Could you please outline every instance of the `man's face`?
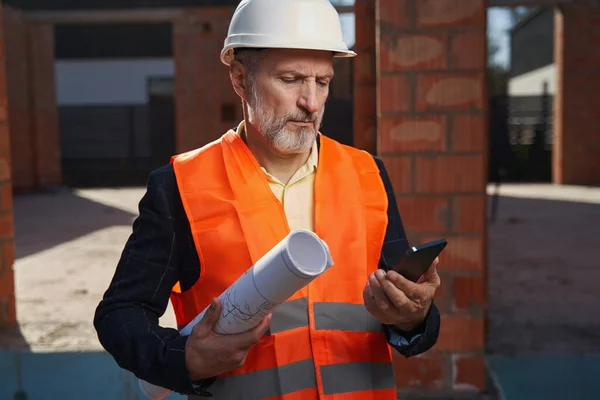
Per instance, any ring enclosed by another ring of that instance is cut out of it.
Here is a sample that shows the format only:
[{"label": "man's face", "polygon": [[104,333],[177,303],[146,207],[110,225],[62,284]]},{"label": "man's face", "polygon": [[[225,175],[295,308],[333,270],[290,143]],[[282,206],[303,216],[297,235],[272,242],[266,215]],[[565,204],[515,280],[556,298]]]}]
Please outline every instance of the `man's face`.
[{"label": "man's face", "polygon": [[255,126],[263,136],[269,146],[278,153],[288,155],[309,151],[321,125],[330,82],[333,77],[333,55],[329,52],[302,50],[278,50],[268,50],[260,62],[254,84],[250,83],[248,98],[248,115],[251,124]]}]

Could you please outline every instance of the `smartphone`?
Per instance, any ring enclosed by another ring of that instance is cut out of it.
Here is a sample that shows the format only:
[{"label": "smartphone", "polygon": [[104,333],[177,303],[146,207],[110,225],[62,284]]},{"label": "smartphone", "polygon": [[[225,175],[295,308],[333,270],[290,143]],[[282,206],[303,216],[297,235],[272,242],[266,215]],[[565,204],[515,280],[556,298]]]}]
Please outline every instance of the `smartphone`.
[{"label": "smartphone", "polygon": [[444,239],[440,239],[409,248],[397,264],[392,269],[413,282],[416,282],[431,265],[447,245],[447,241]]}]

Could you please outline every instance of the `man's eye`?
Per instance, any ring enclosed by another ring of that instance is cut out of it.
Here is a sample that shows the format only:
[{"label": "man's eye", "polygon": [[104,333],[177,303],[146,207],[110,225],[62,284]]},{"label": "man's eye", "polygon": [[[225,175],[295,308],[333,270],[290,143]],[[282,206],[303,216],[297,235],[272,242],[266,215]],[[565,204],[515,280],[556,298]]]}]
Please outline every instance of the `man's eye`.
[{"label": "man's eye", "polygon": [[296,78],[281,78],[282,81],[286,83],[292,83],[296,82]]}]

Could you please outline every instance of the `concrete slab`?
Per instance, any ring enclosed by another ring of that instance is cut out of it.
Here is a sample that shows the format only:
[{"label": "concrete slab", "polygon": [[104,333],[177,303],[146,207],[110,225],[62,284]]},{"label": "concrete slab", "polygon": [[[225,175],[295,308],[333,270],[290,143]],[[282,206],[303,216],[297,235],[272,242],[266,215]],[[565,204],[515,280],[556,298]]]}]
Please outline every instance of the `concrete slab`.
[{"label": "concrete slab", "polygon": [[[124,245],[131,232],[131,225],[137,214],[137,205],[144,192],[144,188],[129,188],[125,189],[66,191],[53,194],[40,194],[15,197],[16,264],[15,269],[17,312],[24,344],[33,351],[76,351],[101,350],[92,322],[95,309],[111,279]],[[174,315],[170,307],[160,322],[165,326],[176,327]]]}]

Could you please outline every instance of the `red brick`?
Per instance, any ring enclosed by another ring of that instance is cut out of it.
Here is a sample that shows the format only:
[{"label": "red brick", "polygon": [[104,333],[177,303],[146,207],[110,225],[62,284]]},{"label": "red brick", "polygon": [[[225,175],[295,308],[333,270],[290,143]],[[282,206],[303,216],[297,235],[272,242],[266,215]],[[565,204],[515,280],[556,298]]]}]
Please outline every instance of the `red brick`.
[{"label": "red brick", "polygon": [[14,235],[14,221],[12,213],[8,213],[0,215],[0,238],[4,239],[8,238],[12,238]]},{"label": "red brick", "polygon": [[407,193],[411,193],[412,191],[413,178],[412,163],[411,157],[403,156],[381,156],[382,161],[383,161],[396,194]]},{"label": "red brick", "polygon": [[487,167],[483,156],[477,155],[444,155],[442,156],[417,156],[416,161],[416,189],[417,193],[453,193],[476,192],[483,193],[485,189],[486,175]]},{"label": "red brick", "polygon": [[10,242],[5,242],[2,247],[4,265],[8,268],[10,268],[14,265],[15,261],[15,246],[13,241],[8,241]]},{"label": "red brick", "polygon": [[486,120],[483,115],[478,115],[469,114],[465,115],[456,115],[452,116],[451,140],[452,146],[452,150],[457,151],[487,151],[487,135]]},{"label": "red brick", "polygon": [[[378,0],[378,5],[377,16],[381,31],[384,32],[392,31],[396,29],[407,29],[411,27],[411,22],[408,4],[408,0]],[[373,3],[375,2],[371,1],[369,2]]]},{"label": "red brick", "polygon": [[8,120],[8,112],[7,97],[4,95],[0,95],[0,123],[6,123]]},{"label": "red brick", "polygon": [[447,36],[444,34],[437,33],[435,34],[414,34],[388,35],[381,38],[380,43],[380,67],[381,71],[402,71],[415,70],[442,69],[447,67]]},{"label": "red brick", "polygon": [[453,307],[454,311],[462,311],[472,309],[479,310],[486,305],[486,293],[483,276],[482,274],[474,276],[465,276],[455,275],[453,278]]},{"label": "red brick", "polygon": [[379,117],[379,150],[381,153],[392,152],[411,152],[432,150],[439,151],[445,150],[446,146],[447,129],[446,118],[442,116],[421,117],[395,116]]},{"label": "red brick", "polygon": [[376,87],[373,85],[360,84],[362,85],[356,85],[354,89],[354,111],[358,117],[375,117],[377,112],[376,105]]},{"label": "red brick", "polygon": [[408,75],[384,75],[379,78],[378,86],[377,88],[379,92],[379,112],[381,113],[405,111],[409,111],[411,107],[411,90]]},{"label": "red brick", "polygon": [[361,84],[368,83],[375,84],[376,80],[375,65],[375,51],[374,47],[368,50],[363,50],[353,59],[354,65],[354,80],[355,84]]},{"label": "red brick", "polygon": [[393,360],[396,382],[398,388],[418,388],[441,389],[443,386],[443,378],[449,373],[445,369],[444,356],[436,352],[427,352],[414,357],[406,358],[395,353]]},{"label": "red brick", "polygon": [[600,93],[600,78],[597,73],[600,62],[600,55],[594,49],[600,41],[599,17],[596,7],[589,2],[577,2],[556,13],[555,21],[554,48],[557,71],[558,88],[555,96],[554,117],[553,181],[558,184],[592,186],[600,186],[600,164],[598,156],[600,152],[600,137],[592,133],[600,123],[600,115],[597,111],[598,107],[598,93]]},{"label": "red brick", "polygon": [[447,289],[451,283],[452,275],[445,272],[437,270],[439,275],[440,275],[441,283],[435,293],[434,298],[434,302],[440,313],[444,314],[446,313],[450,313],[452,308],[451,305],[452,301],[451,296],[451,291]]},{"label": "red brick", "polygon": [[10,150],[11,152],[10,143],[10,138],[9,127],[7,123],[0,123],[0,155],[3,156],[10,156]]},{"label": "red brick", "polygon": [[[475,271],[482,272],[485,266],[484,258],[485,250],[483,237],[477,236],[460,237],[449,235],[444,236],[449,243],[439,257],[440,261],[438,268],[442,271]],[[439,237],[433,236],[421,237],[421,241],[425,242],[439,239]]]},{"label": "red brick", "polygon": [[439,110],[467,110],[472,109],[483,110],[484,106],[484,96],[485,84],[483,78],[483,74],[476,73],[464,74],[456,74],[450,73],[438,74],[420,73],[417,78],[416,101],[416,107],[417,111]]},{"label": "red brick", "polygon": [[[4,96],[7,92],[6,79],[6,69],[4,60],[0,60],[0,95]],[[0,37],[0,50],[4,47],[3,42],[4,44],[4,41],[2,37]]]},{"label": "red brick", "polygon": [[452,356],[453,372],[453,388],[457,390],[472,390],[481,391],[485,390],[485,363],[484,356],[481,354],[466,355],[460,354],[456,354]]},{"label": "red brick", "polygon": [[14,272],[12,268],[4,268],[0,274],[0,298],[5,298],[9,296],[14,294],[15,290],[14,281]]},{"label": "red brick", "polygon": [[484,342],[484,322],[483,318],[461,315],[442,315],[440,329],[439,337],[434,349],[441,351],[468,351],[483,350]]},{"label": "red brick", "polygon": [[486,23],[486,4],[485,0],[415,0],[417,24],[420,27],[446,26],[448,27],[453,26],[458,27],[479,26],[484,27]]},{"label": "red brick", "polygon": [[8,183],[0,184],[0,212],[12,211],[13,206],[13,190],[12,185],[9,181]]},{"label": "red brick", "polygon": [[6,157],[0,157],[0,182],[3,182],[9,180],[11,176],[10,163],[8,160],[8,157],[4,156]]},{"label": "red brick", "polygon": [[486,226],[487,197],[482,195],[478,196],[459,196],[453,199],[452,214],[452,222],[453,220],[452,231],[459,233],[480,233],[484,231]]},{"label": "red brick", "polygon": [[354,116],[354,147],[367,151],[373,154],[377,153],[377,129],[376,125],[377,121],[375,117],[364,117]]},{"label": "red brick", "polygon": [[471,30],[463,32],[458,32],[451,35],[451,39],[450,68],[469,69],[482,69],[485,67],[486,57],[485,53],[486,45],[486,33],[484,28],[480,30]]},{"label": "red brick", "polygon": [[443,233],[447,231],[449,215],[449,201],[447,197],[398,197],[397,202],[400,214],[402,218],[405,228],[415,233]]},{"label": "red brick", "polygon": [[0,297],[0,327],[11,325],[17,322],[16,319],[16,310],[15,295],[10,295],[6,297]]}]

